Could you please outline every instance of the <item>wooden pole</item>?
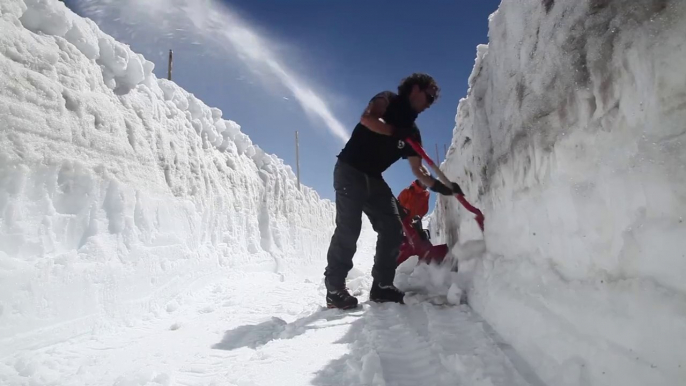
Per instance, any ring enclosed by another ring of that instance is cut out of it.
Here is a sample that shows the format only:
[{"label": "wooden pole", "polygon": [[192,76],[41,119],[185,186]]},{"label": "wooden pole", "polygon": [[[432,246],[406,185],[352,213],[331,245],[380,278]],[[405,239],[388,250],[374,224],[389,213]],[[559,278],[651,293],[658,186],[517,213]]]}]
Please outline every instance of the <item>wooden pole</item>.
[{"label": "wooden pole", "polygon": [[296,156],[296,162],[297,178],[298,188],[300,191],[300,176],[299,157],[299,147],[298,132],[296,129],[295,134]]},{"label": "wooden pole", "polygon": [[172,81],[172,66],[173,56],[173,52],[170,48],[169,52],[168,65],[168,80]]}]

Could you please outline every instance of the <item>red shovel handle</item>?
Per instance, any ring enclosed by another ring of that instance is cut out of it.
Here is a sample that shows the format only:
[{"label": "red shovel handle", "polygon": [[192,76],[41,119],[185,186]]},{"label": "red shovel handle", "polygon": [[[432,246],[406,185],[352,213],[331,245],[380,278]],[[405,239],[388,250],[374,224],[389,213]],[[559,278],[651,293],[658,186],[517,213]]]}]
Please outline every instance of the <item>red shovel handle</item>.
[{"label": "red shovel handle", "polygon": [[[423,148],[412,139],[408,138],[405,141],[426,161],[441,181],[448,186],[452,186],[452,183],[425,152]],[[470,204],[463,195],[455,194],[455,196],[460,203],[469,211],[475,215],[475,218],[481,230],[484,231],[484,221],[485,219],[481,211]]]},{"label": "red shovel handle", "polygon": [[484,220],[485,220],[484,216],[481,211],[477,208],[473,206],[465,199],[463,195],[459,195],[457,194],[455,195],[459,202],[469,211],[474,214],[475,214],[475,219],[483,233],[484,230]]}]

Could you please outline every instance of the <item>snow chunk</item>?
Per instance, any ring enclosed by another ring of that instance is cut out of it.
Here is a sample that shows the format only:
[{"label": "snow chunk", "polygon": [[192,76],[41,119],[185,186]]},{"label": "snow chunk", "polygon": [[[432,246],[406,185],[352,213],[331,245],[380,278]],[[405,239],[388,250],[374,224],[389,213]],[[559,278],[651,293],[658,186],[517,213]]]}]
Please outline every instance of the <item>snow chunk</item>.
[{"label": "snow chunk", "polygon": [[153,370],[148,369],[142,370],[133,375],[119,377],[115,382],[113,386],[168,386],[173,385],[171,375],[164,373],[159,373]]},{"label": "snow chunk", "polygon": [[0,1],[0,16],[12,15],[17,18],[20,18],[22,14],[24,14],[27,9],[26,4],[22,1]]},{"label": "snow chunk", "polygon": [[27,7],[20,19],[26,28],[34,32],[42,32],[48,35],[53,35],[63,37],[72,27],[72,20],[69,13],[71,13],[63,3],[51,0],[23,0]]},{"label": "snow chunk", "polygon": [[456,283],[452,283],[448,291],[447,295],[447,299],[449,303],[454,304],[460,304],[460,302],[462,298],[462,291]]},{"label": "snow chunk", "polygon": [[362,369],[360,373],[360,380],[362,384],[376,386],[385,386],[386,384],[383,377],[382,370],[381,362],[379,356],[376,352],[372,350],[366,354],[362,358]]},{"label": "snow chunk", "polygon": [[89,59],[95,60],[99,58],[99,47],[98,38],[96,33],[99,29],[92,20],[86,19],[74,18],[71,28],[68,31],[64,36],[69,42],[73,44]]},{"label": "snow chunk", "polygon": [[127,92],[145,79],[146,75],[143,69],[143,64],[139,56],[135,54],[126,46],[116,41],[112,38],[108,36],[101,36],[98,41],[100,52],[99,62],[105,66],[103,74],[106,82],[114,80],[113,88],[117,88],[123,93]]},{"label": "snow chunk", "polygon": [[480,73],[482,66],[482,62],[488,51],[488,45],[480,44],[477,47],[477,53],[474,66],[472,71],[468,79],[468,85],[470,89],[473,85],[475,80]]}]

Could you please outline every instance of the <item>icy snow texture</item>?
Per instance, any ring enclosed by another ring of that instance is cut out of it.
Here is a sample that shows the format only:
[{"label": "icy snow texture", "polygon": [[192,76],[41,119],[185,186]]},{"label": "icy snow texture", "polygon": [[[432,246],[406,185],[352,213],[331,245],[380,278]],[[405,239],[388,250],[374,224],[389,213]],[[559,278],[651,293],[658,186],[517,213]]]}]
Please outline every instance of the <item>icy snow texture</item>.
[{"label": "icy snow texture", "polygon": [[108,327],[115,322],[131,324],[150,313],[159,311],[171,298],[195,282],[202,283],[235,268],[270,270],[286,276],[292,270],[321,273],[334,219],[333,203],[321,200],[311,188],[298,189],[292,169],[254,145],[235,122],[223,119],[221,110],[210,108],[172,82],[154,78],[152,63],[100,31],[94,23],[73,14],[62,3],[51,0],[1,0],[0,5],[0,215],[0,357],[25,349]]},{"label": "icy snow texture", "polygon": [[[674,385],[686,382],[686,196],[686,22],[686,2],[677,0],[547,0],[503,0],[498,11],[489,18],[489,46],[479,46],[468,95],[458,106],[453,140],[443,170],[466,189],[468,198],[485,211],[487,253],[478,266],[469,301],[533,366],[546,383],[558,385]],[[441,199],[436,206],[433,232],[451,244],[481,237],[471,216],[454,199]]]}]

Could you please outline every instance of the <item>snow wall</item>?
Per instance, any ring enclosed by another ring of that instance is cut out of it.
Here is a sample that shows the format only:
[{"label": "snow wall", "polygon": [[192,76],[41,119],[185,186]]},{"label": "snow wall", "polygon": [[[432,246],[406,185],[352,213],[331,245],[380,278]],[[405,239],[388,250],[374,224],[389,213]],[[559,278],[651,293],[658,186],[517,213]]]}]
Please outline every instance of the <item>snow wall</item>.
[{"label": "snow wall", "polygon": [[[551,385],[686,385],[686,250],[686,8],[686,0],[504,0],[489,21],[489,45],[479,46],[468,94],[458,105],[452,144],[441,169],[463,186],[469,199],[485,212],[487,254],[477,263],[468,302],[529,361],[544,382]],[[472,218],[453,198],[439,200],[435,209],[435,233],[452,245],[482,237]]]},{"label": "snow wall", "polygon": [[150,315],[166,311],[167,303],[176,295],[233,269],[274,271],[285,277],[292,271],[323,272],[326,250],[334,223],[334,206],[309,188],[298,189],[294,172],[281,161],[253,144],[236,123],[222,118],[222,111],[207,106],[172,82],[153,76],[153,64],[98,29],[92,21],[78,17],[57,0],[0,0],[0,249],[0,356],[86,333],[95,333],[119,324],[132,325]]}]

